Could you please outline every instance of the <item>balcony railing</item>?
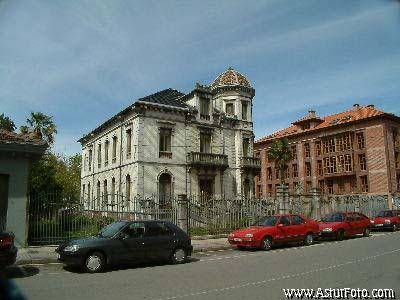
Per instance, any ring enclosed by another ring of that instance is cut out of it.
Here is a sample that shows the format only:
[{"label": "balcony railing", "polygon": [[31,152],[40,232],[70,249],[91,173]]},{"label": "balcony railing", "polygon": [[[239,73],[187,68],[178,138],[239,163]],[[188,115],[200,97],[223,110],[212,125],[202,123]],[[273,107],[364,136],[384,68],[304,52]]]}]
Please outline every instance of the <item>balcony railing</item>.
[{"label": "balcony railing", "polygon": [[194,152],[190,152],[187,156],[187,163],[193,166],[212,167],[217,167],[224,168],[228,167],[228,159],[227,155],[217,154],[208,153]]},{"label": "balcony railing", "polygon": [[240,160],[240,164],[241,168],[262,169],[261,168],[261,162],[260,158],[254,157],[241,157]]}]

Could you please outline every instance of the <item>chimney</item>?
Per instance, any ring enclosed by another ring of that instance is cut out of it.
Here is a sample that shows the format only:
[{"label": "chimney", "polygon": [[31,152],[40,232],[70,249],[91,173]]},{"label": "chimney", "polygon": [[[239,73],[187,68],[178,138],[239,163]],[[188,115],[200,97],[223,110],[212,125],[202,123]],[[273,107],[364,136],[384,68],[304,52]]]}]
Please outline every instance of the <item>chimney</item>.
[{"label": "chimney", "polygon": [[372,104],[367,105],[367,107],[373,109],[376,107]]},{"label": "chimney", "polygon": [[309,116],[315,118],[316,116],[316,111],[314,110],[309,110]]},{"label": "chimney", "polygon": [[360,108],[360,105],[357,103],[353,105],[354,110],[356,110]]}]

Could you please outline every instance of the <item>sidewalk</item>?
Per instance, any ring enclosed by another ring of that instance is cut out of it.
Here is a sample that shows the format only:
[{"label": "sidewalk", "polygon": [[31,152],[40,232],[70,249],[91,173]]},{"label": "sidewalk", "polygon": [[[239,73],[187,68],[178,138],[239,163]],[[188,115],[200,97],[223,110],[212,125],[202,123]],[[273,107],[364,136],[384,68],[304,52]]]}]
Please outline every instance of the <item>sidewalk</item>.
[{"label": "sidewalk", "polygon": [[[32,247],[22,248],[18,249],[18,254],[16,264],[18,265],[27,264],[52,263],[57,262],[57,255],[55,252],[56,246],[36,246]],[[202,252],[219,250],[232,248],[228,242],[226,237],[210,238],[210,236],[205,237],[192,237],[193,252]]]}]

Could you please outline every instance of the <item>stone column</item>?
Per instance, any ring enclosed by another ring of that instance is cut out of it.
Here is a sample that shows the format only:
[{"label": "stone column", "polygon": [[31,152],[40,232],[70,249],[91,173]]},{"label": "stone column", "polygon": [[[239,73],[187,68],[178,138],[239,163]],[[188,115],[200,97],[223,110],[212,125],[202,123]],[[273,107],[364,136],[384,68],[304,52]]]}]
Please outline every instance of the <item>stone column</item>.
[{"label": "stone column", "polygon": [[278,213],[283,214],[289,213],[290,208],[289,197],[289,190],[287,185],[280,185],[277,189],[277,193],[278,209]]},{"label": "stone column", "polygon": [[178,225],[181,229],[187,233],[188,233],[189,227],[189,219],[188,202],[187,195],[185,194],[181,194],[179,195],[178,196]]}]

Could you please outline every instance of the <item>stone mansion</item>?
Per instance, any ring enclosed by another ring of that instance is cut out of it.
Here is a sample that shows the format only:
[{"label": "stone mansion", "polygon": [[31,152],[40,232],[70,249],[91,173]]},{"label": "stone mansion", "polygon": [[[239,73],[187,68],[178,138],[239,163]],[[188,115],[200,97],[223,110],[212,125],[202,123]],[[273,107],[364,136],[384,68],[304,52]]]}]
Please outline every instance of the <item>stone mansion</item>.
[{"label": "stone mansion", "polygon": [[157,195],[160,203],[172,196],[180,194],[195,195],[222,195],[229,198],[238,195],[252,196],[254,188],[254,177],[259,174],[261,167],[260,159],[253,157],[253,143],[252,100],[256,92],[247,78],[230,67],[227,71],[218,76],[210,86],[197,84],[193,90],[186,94],[173,89],[167,89],[139,99],[80,139],[83,160],[81,173],[82,195],[87,199],[92,199],[93,206],[100,205],[100,199],[105,195],[112,198],[117,194],[129,199],[135,196]]}]

